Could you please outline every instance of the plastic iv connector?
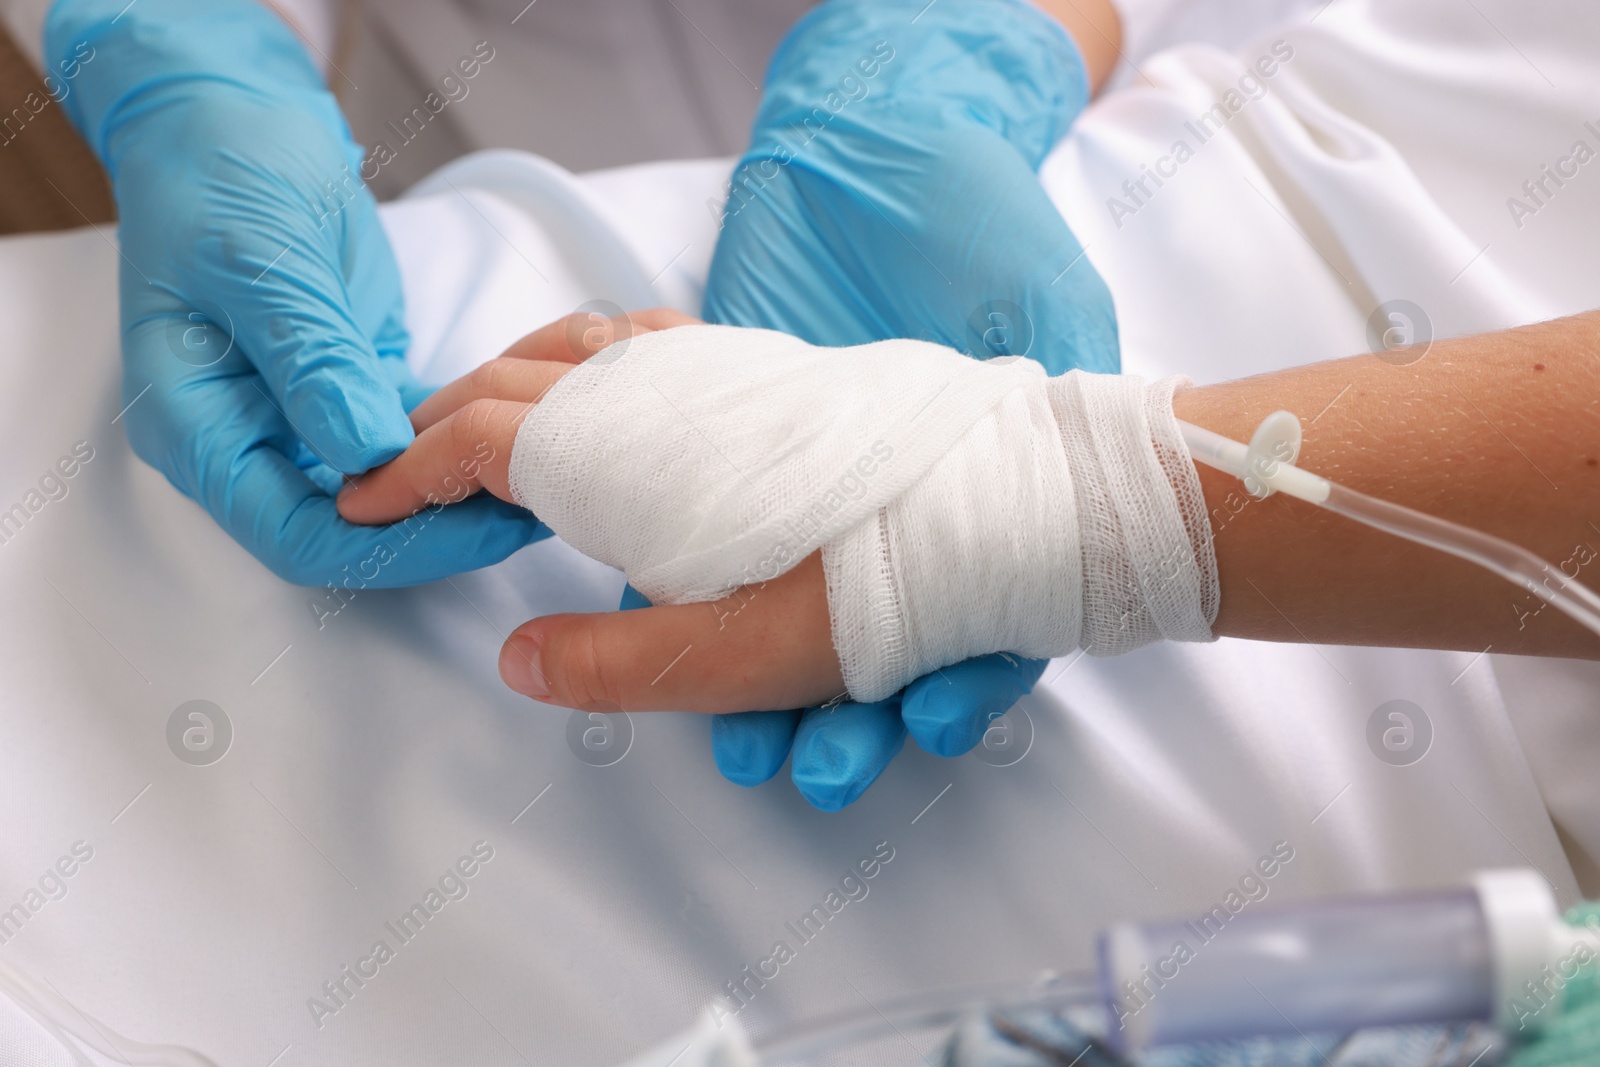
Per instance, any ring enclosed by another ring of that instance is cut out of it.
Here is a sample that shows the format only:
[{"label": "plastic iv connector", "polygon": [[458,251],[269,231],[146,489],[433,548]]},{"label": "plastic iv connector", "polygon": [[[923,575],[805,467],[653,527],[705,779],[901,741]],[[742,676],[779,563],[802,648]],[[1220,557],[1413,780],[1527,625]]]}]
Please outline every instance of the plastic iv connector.
[{"label": "plastic iv connector", "polygon": [[1380,530],[1437,549],[1478,564],[1530,592],[1600,635],[1600,597],[1558,568],[1521,547],[1491,535],[1351,490],[1295,466],[1302,438],[1300,422],[1291,412],[1277,411],[1262,421],[1248,446],[1187,422],[1178,422],[1193,459],[1241,479],[1247,491],[1260,500],[1279,491]]},{"label": "plastic iv connector", "polygon": [[1547,881],[1531,868],[1481,872],[1468,886],[1434,891],[1347,897],[1272,906],[1261,904],[1184,919],[1118,923],[1100,934],[1096,969],[981,990],[933,991],[805,1023],[751,1041],[731,1012],[708,1008],[696,1026],[629,1062],[628,1067],[762,1067],[807,1063],[884,1037],[957,1024],[975,1014],[1040,1008],[1082,1021],[1082,1030],[1116,1051],[1129,1055],[1151,1047],[1217,1040],[1338,1033],[1388,1026],[1487,1022],[1507,1033],[1530,1036],[1561,1015],[1564,984],[1600,958],[1600,928],[1564,924]]}]

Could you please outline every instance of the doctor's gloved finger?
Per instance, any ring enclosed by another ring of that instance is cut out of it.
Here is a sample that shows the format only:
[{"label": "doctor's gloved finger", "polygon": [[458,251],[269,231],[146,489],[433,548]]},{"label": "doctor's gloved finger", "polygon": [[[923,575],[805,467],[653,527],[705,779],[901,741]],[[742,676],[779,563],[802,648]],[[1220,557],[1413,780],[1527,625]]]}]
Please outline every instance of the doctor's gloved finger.
[{"label": "doctor's gloved finger", "polygon": [[[364,243],[364,252],[357,257],[356,278],[352,280],[351,298],[357,324],[365,335],[370,336],[382,369],[400,397],[404,409],[410,413],[434,390],[419,381],[407,361],[411,338],[405,319],[405,304],[401,292],[398,268],[385,238],[379,247],[372,241]],[[360,280],[370,274],[376,278],[364,284]],[[378,324],[374,327],[368,324],[375,317]],[[384,236],[378,226],[378,238]]]},{"label": "doctor's gloved finger", "polygon": [[369,195],[361,195],[347,208],[346,215],[352,222],[345,234],[345,247],[349,265],[344,271],[351,310],[358,330],[371,341],[379,358],[403,360],[410,346],[410,336],[406,321],[406,305],[400,270],[379,215],[376,203]]},{"label": "doctor's gloved finger", "polygon": [[[550,534],[527,510],[485,495],[421,514],[390,526],[356,526],[340,519],[332,497],[319,495],[293,516],[305,529],[284,528],[283,538],[304,537],[302,545],[264,546],[269,555],[275,547],[279,562],[271,566],[281,576],[302,585],[354,588],[394,588],[432,582],[498,563],[525,546]],[[337,598],[329,606],[339,607]]]},{"label": "doctor's gloved finger", "polygon": [[482,488],[504,501],[511,502],[508,471],[510,456],[521,422],[532,405],[513,401],[473,400],[421,432],[414,444],[397,458],[349,482],[338,496],[338,510],[347,521],[367,525],[395,522],[439,504],[460,502]]},{"label": "doctor's gloved finger", "polygon": [[[425,513],[395,526],[365,527],[352,525],[339,517],[333,500],[270,441],[293,442],[287,427],[277,430],[262,419],[256,429],[207,454],[193,476],[195,497],[237,541],[283,579],[305,586],[392,587],[423,583],[496,563],[546,532],[526,510],[488,498]],[[273,417],[263,398],[259,406]]]},{"label": "doctor's gloved finger", "polygon": [[477,400],[513,401],[530,406],[538,402],[555,382],[573,368],[571,364],[557,362],[502,358],[488,361],[465,375],[439,388],[411,413],[412,423],[419,435],[466,405]]},{"label": "doctor's gloved finger", "polygon": [[787,710],[716,715],[711,720],[711,738],[714,761],[720,773],[730,782],[749,787],[763,784],[779,772],[789,755],[802,714],[801,710]]},{"label": "doctor's gloved finger", "polygon": [[671,308],[656,308],[609,317],[596,312],[577,312],[545,325],[518,340],[503,353],[502,358],[580,363],[613,344],[639,334],[697,323],[697,319]]},{"label": "doctor's gloved finger", "polygon": [[887,767],[903,746],[906,732],[902,719],[898,695],[873,704],[844,703],[837,706],[812,708],[803,714],[794,740],[791,776],[802,797],[822,811],[837,811],[857,800]]},{"label": "doctor's gloved finger", "polygon": [[232,537],[286,581],[308,586],[391,587],[423,583],[496,563],[548,532],[524,509],[487,497],[450,508],[438,508],[389,527],[361,527],[343,521],[322,484],[325,472],[303,470],[293,457],[308,453],[242,357],[233,357],[241,373],[207,380],[210,369],[196,370],[169,356],[150,367],[165,374],[143,384],[137,376],[128,379],[124,393],[145,394],[124,413],[130,441],[145,460],[156,462],[178,487],[200,503]]},{"label": "doctor's gloved finger", "polygon": [[758,586],[745,587],[723,600],[596,614],[547,616],[525,623],[508,638],[500,659],[502,677],[511,688],[541,701],[586,710],[737,712],[791,708],[827,699],[842,690],[837,656],[833,648],[820,555],[814,554],[787,574]]},{"label": "doctor's gloved finger", "polygon": [[625,585],[620,601],[618,610],[625,611],[651,607],[652,602],[630,584]]},{"label": "doctor's gloved finger", "polygon": [[237,255],[233,268],[219,274],[210,301],[197,310],[228,321],[216,323],[252,362],[289,422],[326,464],[344,473],[360,473],[392,458],[408,446],[414,435],[399,392],[371,339],[357,324],[335,250],[289,243],[281,248]]},{"label": "doctor's gloved finger", "polygon": [[901,710],[905,725],[920,747],[932,754],[948,757],[960,756],[977,745],[991,722],[1005,713],[1036,684],[1048,661],[1001,653],[972,658],[914,680],[904,691]]},{"label": "doctor's gloved finger", "polygon": [[436,389],[424,384],[415,377],[404,359],[380,357],[380,363],[387,375],[390,382],[400,397],[403,409],[408,413],[414,412]]}]

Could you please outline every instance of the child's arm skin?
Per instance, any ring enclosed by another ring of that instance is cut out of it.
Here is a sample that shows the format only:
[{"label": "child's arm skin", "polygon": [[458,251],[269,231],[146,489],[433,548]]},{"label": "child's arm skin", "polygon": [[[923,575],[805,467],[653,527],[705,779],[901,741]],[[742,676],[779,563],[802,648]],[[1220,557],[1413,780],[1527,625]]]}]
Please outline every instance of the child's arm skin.
[{"label": "child's arm skin", "polygon": [[[1415,364],[1400,368],[1366,355],[1181,392],[1174,403],[1179,417],[1245,441],[1263,416],[1281,407],[1300,413],[1307,432],[1301,460],[1307,468],[1356,489],[1506,537],[1596,586],[1600,559],[1600,312],[1506,332],[1437,344]],[[1600,658],[1600,640],[1530,595],[1475,566],[1281,496],[1248,503],[1236,480],[1203,467],[1199,470],[1214,529],[1222,598],[1214,633],[1268,640],[1407,646]],[[720,601],[605,614],[547,616],[522,625],[501,650],[500,673],[512,688],[543,701],[590,710],[684,710],[718,712],[811,706],[842,693],[819,555],[812,555],[788,574]],[[506,470],[520,420],[555,381],[610,338],[602,327],[573,346],[576,325],[565,319],[523,339],[502,357],[441,390],[414,412],[419,439],[402,457],[360,479],[339,496],[339,511],[352,522],[385,523],[413,513],[455,478],[509,499]],[[665,328],[693,321],[672,311],[635,315],[633,329]]]}]

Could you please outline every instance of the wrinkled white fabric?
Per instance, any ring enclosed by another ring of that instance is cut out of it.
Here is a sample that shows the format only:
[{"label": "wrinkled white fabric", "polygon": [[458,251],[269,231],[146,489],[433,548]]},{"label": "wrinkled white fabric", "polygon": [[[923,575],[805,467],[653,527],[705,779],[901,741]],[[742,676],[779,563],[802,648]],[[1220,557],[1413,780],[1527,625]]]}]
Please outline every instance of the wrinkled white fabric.
[{"label": "wrinkled white fabric", "polygon": [[1282,27],[1313,17],[1328,4],[1328,0],[1111,0],[1121,23],[1120,61],[1113,70],[1107,89],[1120,88],[1132,83],[1145,72],[1146,61],[1160,51],[1177,45],[1204,44],[1232,51],[1262,33],[1264,27]]},{"label": "wrinkled white fabric", "polygon": [[[859,802],[835,816],[810,810],[785,774],[753,790],[724,781],[710,764],[703,716],[633,715],[626,758],[599,768],[569,749],[573,716],[507,691],[495,671],[499,636],[535,615],[615,609],[622,579],[553,538],[451,583],[360,595],[321,629],[304,590],[280,582],[130,451],[122,434],[116,250],[90,230],[0,240],[9,358],[0,362],[0,507],[15,504],[74,440],[89,440],[97,458],[0,553],[0,658],[11,728],[0,748],[0,869],[10,906],[65,845],[88,833],[98,858],[0,951],[116,1032],[195,1047],[221,1064],[429,1066],[460,1063],[612,1067],[684,1027],[728,982],[747,982],[780,936],[798,953],[737,1018],[757,1035],[931,988],[1002,983],[1044,970],[1091,967],[1094,930],[1126,916],[1201,915],[1279,838],[1297,850],[1271,898],[1454,885],[1482,867],[1536,865],[1570,904],[1579,891],[1552,820],[1594,842],[1592,686],[1538,684],[1553,662],[1522,660],[1526,684],[1504,687],[1498,655],[1258,642],[1159,643],[1122,657],[1059,660],[1001,726],[1034,740],[1021,761],[998,767],[1009,747],[945,761],[910,744]],[[1202,77],[1098,100],[1042,174],[1115,296],[1128,371],[1218,381],[1364,350],[1365,320],[1379,298],[1423,302],[1439,335],[1460,333],[1492,306],[1507,326],[1544,312],[1488,303],[1477,273],[1490,261],[1567,313],[1600,306],[1600,205],[1592,163],[1518,230],[1505,201],[1600,116],[1600,5],[1441,0],[1389,4],[1342,0],[1288,37],[1299,57],[1119,231],[1105,204],[1222,91]],[[695,311],[717,229],[703,203],[720,191],[732,162],[660,165],[566,180],[604,200],[609,234],[574,233],[555,198],[517,198],[464,163],[435,194],[382,209],[404,281],[413,371],[439,385],[588,299],[627,300],[587,266],[597,239],[627,241],[660,302]],[[1486,252],[1435,277],[1433,211],[1389,212],[1389,226],[1352,228],[1351,193],[1278,161],[1298,155],[1342,170],[1326,139],[1255,136],[1268,111],[1299,112],[1280,80],[1291,76],[1401,151],[1417,182],[1368,185],[1407,203],[1425,194]],[[320,1029],[305,1002],[479,835],[497,848],[486,875]],[[235,719],[234,751],[208,768],[175,759],[162,734],[172,709],[192,697],[214,700]],[[1397,768],[1370,752],[1364,729],[1375,708],[1398,697],[1424,708],[1436,729],[1425,759]],[[884,838],[897,859],[809,945],[783,931]],[[1512,725],[1559,699],[1561,764],[1526,761]],[[834,1061],[842,1067],[880,1067],[915,1055],[897,1036]],[[556,112],[593,103],[569,91],[545,100]],[[364,98],[387,91],[349,66]],[[718,25],[677,4],[725,48]],[[374,97],[407,108],[421,93]]]},{"label": "wrinkled white fabric", "polygon": [[581,552],[619,568],[653,602],[679,603],[717,599],[738,587],[774,578],[822,548],[834,640],[847,688],[856,700],[882,700],[916,677],[975,655],[1005,650],[1045,658],[1084,648],[1103,655],[1128,651],[1161,638],[1208,640],[1219,597],[1200,486],[1170,409],[1173,380],[1146,387],[1138,378],[1077,373],[1051,381],[1033,360],[978,361],[925,341],[897,340],[848,348],[821,348],[773,331],[695,325],[644,335],[616,344],[566,376],[524,420],[510,460],[511,494]]}]

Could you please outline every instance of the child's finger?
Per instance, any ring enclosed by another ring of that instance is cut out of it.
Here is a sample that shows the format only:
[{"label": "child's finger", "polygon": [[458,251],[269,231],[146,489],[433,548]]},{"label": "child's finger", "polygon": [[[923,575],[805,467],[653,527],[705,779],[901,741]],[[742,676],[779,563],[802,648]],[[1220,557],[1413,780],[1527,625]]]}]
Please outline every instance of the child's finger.
[{"label": "child's finger", "polygon": [[503,355],[439,389],[416,408],[410,417],[419,437],[401,457],[347,484],[338,497],[339,513],[349,521],[364,524],[390,523],[428,507],[455,502],[484,487],[503,499],[509,499],[507,472],[510,452],[523,417],[570,368],[620,338],[699,321],[671,309],[654,309],[612,319],[593,313],[574,314],[543,327],[515,343]]},{"label": "child's finger", "polygon": [[502,499],[510,500],[508,477],[509,457],[522,420],[533,405],[509,400],[478,399],[470,401],[421,433],[408,449],[397,458],[349,482],[337,497],[338,512],[348,521],[360,524],[381,524],[397,521],[423,510],[458,502],[483,487]]},{"label": "child's finger", "polygon": [[579,363],[616,342],[640,334],[678,326],[699,323],[698,319],[669,308],[656,308],[615,317],[607,317],[597,312],[578,312],[548,324],[519,339],[503,353],[502,358]]},{"label": "child's finger", "polygon": [[669,307],[658,307],[651,309],[628,313],[627,317],[631,320],[636,330],[649,331],[662,330],[684,325],[704,324],[704,320]]},{"label": "child's finger", "polygon": [[673,309],[657,308],[611,319],[596,312],[576,313],[549,324],[521,338],[496,359],[490,361],[436,391],[414,410],[410,418],[419,433],[472,399],[488,398],[537,402],[560,377],[577,364],[616,342],[644,333],[699,321]]},{"label": "child's finger", "polygon": [[811,707],[843,694],[843,684],[832,640],[821,557],[815,554],[786,575],[712,603],[654,607],[612,613],[555,615],[532,620],[515,630],[501,650],[500,672],[509,687],[544,702],[591,711],[676,711],[723,712]]},{"label": "child's finger", "polygon": [[501,357],[483,364],[467,374],[443,386],[418,405],[411,414],[412,425],[419,434],[473,400],[483,399],[513,401],[530,405],[541,399],[551,386],[573,368],[571,363]]}]

